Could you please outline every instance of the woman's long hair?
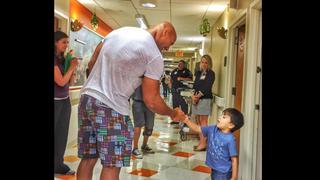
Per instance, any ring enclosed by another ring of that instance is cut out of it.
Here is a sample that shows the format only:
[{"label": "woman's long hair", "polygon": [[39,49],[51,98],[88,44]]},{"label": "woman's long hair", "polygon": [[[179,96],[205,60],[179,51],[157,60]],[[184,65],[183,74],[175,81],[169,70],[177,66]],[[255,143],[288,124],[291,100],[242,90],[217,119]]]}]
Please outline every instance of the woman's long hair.
[{"label": "woman's long hair", "polygon": [[[203,55],[201,58],[201,59],[204,58],[207,60],[208,64],[208,69],[211,69],[212,67],[212,59],[209,55],[205,54],[207,55]],[[201,66],[200,67],[200,71],[202,71]]]},{"label": "woman's long hair", "polygon": [[54,54],[58,59],[58,63],[62,64],[64,59],[63,57],[64,53],[65,52],[61,52],[61,54],[57,54],[57,49],[55,43],[60,40],[64,38],[68,38],[68,35],[65,33],[61,31],[56,31],[54,34]]}]

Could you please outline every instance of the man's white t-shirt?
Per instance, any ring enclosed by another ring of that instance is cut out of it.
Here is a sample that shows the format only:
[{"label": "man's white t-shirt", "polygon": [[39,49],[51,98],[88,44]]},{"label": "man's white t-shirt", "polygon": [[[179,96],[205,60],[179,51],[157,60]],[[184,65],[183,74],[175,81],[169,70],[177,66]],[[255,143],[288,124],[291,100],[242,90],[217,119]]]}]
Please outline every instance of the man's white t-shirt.
[{"label": "man's white t-shirt", "polygon": [[124,27],[113,31],[106,36],[103,46],[98,56],[95,64],[87,80],[84,84],[81,90],[81,94],[87,94],[97,99],[119,113],[125,115],[129,115],[129,102],[128,100],[138,86],[141,85],[143,76],[156,80],[160,80],[160,78],[163,73],[163,68],[164,64],[161,52],[159,50],[151,34],[147,31],[139,28],[131,27]]}]

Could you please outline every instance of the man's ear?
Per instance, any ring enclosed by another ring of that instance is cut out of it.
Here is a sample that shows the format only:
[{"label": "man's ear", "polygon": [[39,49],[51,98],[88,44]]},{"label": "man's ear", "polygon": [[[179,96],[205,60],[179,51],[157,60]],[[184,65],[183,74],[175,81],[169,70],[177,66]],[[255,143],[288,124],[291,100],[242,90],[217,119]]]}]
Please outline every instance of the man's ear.
[{"label": "man's ear", "polygon": [[166,37],[167,37],[169,32],[167,31],[169,30],[165,29],[163,31],[163,36]]}]

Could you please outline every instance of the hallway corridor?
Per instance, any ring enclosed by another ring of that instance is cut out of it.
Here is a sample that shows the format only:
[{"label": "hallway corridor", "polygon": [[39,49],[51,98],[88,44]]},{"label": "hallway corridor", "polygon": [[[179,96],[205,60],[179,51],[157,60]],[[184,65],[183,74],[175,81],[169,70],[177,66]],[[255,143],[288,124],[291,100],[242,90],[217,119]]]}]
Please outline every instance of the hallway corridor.
[{"label": "hallway corridor", "polygon": [[[149,140],[148,145],[157,153],[144,155],[142,159],[136,159],[135,157],[131,157],[131,167],[122,168],[120,174],[120,180],[176,180],[210,180],[210,169],[205,164],[206,151],[198,152],[193,151],[193,146],[198,144],[198,139],[193,135],[188,135],[187,140],[185,141],[181,141],[179,133],[180,129],[179,125],[170,125],[171,121],[169,117],[163,116],[156,114],[155,123],[153,133]],[[65,163],[74,170],[76,170],[81,160],[77,157],[77,142],[76,139],[68,143],[65,155]],[[94,169],[93,180],[99,180],[99,178],[102,167],[99,159]],[[71,175],[55,175],[55,180],[76,180],[76,177]],[[142,134],[139,141],[139,150],[142,143]],[[69,129],[74,132],[78,129]]]}]

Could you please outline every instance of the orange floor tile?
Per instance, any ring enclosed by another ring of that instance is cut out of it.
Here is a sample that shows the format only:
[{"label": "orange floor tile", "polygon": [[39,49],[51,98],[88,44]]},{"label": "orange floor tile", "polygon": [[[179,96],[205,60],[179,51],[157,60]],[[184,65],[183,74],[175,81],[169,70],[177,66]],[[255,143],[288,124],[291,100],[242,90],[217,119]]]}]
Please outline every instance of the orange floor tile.
[{"label": "orange floor tile", "polygon": [[160,136],[160,132],[156,131],[153,131],[152,135],[151,136],[155,137],[159,137]]},{"label": "orange floor tile", "polygon": [[69,156],[65,156],[64,158],[64,161],[69,162],[75,162],[79,160],[81,160],[76,156],[71,156],[73,155]]},{"label": "orange floor tile", "polygon": [[211,168],[210,168],[206,166],[198,165],[200,166],[197,166],[191,170],[205,173],[211,173]]},{"label": "orange floor tile", "polygon": [[176,142],[171,142],[165,141],[162,143],[166,143],[170,146],[172,146],[178,143]]},{"label": "orange floor tile", "polygon": [[64,180],[76,180],[76,175],[64,175],[60,176],[57,176],[57,178]]},{"label": "orange floor tile", "polygon": [[137,169],[133,171],[130,173],[129,174],[137,175],[140,176],[149,177],[157,173],[157,171],[146,169],[140,168],[142,169]]},{"label": "orange floor tile", "polygon": [[189,157],[195,154],[191,153],[183,152],[179,151],[181,152],[177,152],[171,155],[183,157]]}]

